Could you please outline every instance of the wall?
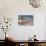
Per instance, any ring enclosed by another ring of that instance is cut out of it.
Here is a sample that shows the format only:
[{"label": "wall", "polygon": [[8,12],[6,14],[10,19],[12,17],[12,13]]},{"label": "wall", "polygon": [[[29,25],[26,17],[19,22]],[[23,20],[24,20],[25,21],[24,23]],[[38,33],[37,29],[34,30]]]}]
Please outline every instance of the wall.
[{"label": "wall", "polygon": [[[12,25],[10,31],[7,32],[11,34],[9,35],[13,35],[11,37],[13,36],[15,40],[15,37],[18,41],[18,39],[21,40],[26,40],[30,37],[31,37],[35,34],[36,34],[38,39],[40,40],[44,40],[45,39],[44,34],[45,27],[44,29],[45,25],[45,20],[44,22],[46,13],[44,12],[46,12],[46,8],[44,8],[45,6],[43,4],[43,7],[37,8],[32,8],[30,5],[28,0],[0,0],[0,16],[3,17],[4,16],[9,17],[13,17],[13,20]],[[34,25],[32,26],[18,26],[17,21],[18,23],[17,18],[17,16],[20,14],[29,14],[30,16],[30,14],[34,16]],[[2,36],[0,36],[0,39],[2,39]],[[1,30],[1,32],[2,32],[2,31]],[[2,34],[1,33],[1,35],[2,35]]]},{"label": "wall", "polygon": [[44,20],[45,22],[44,27],[45,25],[44,32],[44,39],[46,39],[46,15]]}]

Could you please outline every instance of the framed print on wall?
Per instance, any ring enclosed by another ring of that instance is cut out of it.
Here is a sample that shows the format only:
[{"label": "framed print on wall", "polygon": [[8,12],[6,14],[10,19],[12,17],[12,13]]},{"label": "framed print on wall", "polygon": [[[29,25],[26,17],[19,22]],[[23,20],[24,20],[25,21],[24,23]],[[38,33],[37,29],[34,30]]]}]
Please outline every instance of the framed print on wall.
[{"label": "framed print on wall", "polygon": [[33,25],[33,15],[19,15],[18,18],[18,24],[21,25],[25,26],[29,26]]}]

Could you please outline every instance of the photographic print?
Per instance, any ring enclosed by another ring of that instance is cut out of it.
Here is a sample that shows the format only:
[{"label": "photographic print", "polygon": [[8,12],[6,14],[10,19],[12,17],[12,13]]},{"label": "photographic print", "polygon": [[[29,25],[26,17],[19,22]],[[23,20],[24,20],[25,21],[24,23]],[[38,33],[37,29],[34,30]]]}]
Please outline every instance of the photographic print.
[{"label": "photographic print", "polygon": [[21,25],[25,25],[23,26],[28,25],[30,25],[28,26],[33,25],[33,16],[31,15],[19,15],[18,18],[18,24]]}]

